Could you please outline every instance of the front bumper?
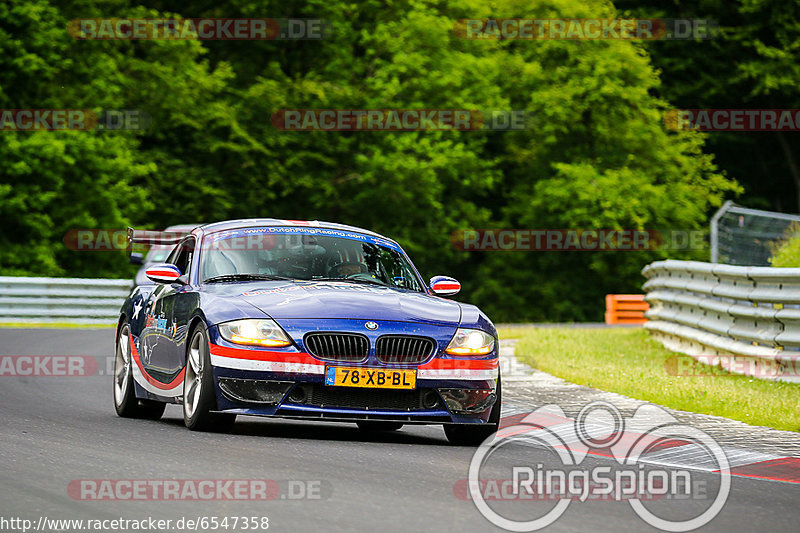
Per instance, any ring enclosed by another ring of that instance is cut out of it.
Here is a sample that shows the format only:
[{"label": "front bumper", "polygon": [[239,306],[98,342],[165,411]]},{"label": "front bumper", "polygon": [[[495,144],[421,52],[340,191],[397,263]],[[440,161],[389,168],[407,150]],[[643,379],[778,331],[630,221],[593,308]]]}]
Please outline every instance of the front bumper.
[{"label": "front bumper", "polygon": [[481,359],[444,357],[440,354],[423,364],[398,366],[394,368],[417,369],[416,387],[412,389],[381,389],[325,385],[325,366],[361,366],[374,369],[374,363],[327,363],[297,349],[269,350],[258,348],[244,348],[230,344],[212,333],[211,355],[218,411],[238,414],[340,421],[381,420],[425,424],[478,424],[487,422],[496,398],[497,380],[499,376],[497,354],[493,353]]}]

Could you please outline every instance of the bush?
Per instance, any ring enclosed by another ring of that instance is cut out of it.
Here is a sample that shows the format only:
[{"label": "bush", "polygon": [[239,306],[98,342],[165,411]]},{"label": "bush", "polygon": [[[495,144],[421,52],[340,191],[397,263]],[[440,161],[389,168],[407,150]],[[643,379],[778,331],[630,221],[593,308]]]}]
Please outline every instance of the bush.
[{"label": "bush", "polygon": [[769,261],[773,267],[800,267],[800,224],[794,223],[790,227],[786,232],[784,239],[776,243],[772,249],[772,256]]}]

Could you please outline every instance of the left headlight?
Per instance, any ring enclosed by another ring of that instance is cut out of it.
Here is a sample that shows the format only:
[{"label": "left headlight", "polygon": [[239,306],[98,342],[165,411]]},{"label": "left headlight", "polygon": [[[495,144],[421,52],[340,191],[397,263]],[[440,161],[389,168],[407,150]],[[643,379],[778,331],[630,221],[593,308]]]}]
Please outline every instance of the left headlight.
[{"label": "left headlight", "polygon": [[273,320],[265,319],[245,319],[219,324],[218,328],[221,336],[226,340],[233,343],[240,344],[273,347],[283,347],[291,345],[291,341],[277,324]]},{"label": "left headlight", "polygon": [[445,352],[451,355],[485,355],[490,353],[494,350],[495,342],[494,337],[484,331],[475,329],[463,329],[459,328],[445,350]]}]

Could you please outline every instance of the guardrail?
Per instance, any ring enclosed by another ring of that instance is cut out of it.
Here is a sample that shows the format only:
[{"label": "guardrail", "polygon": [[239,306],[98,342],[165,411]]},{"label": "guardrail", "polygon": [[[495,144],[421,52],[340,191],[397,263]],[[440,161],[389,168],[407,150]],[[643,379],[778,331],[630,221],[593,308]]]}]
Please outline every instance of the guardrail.
[{"label": "guardrail", "polygon": [[65,322],[83,324],[112,323],[117,320],[121,305],[129,293],[133,284],[131,280],[117,279],[65,278],[17,277],[0,276],[0,322]]},{"label": "guardrail", "polygon": [[726,370],[753,376],[799,382],[800,356],[800,268],[747,267],[687,261],[666,260],[647,265],[641,272],[648,279],[643,287],[651,309],[644,315],[650,320],[643,326],[669,349],[693,356],[726,356],[714,360]]}]

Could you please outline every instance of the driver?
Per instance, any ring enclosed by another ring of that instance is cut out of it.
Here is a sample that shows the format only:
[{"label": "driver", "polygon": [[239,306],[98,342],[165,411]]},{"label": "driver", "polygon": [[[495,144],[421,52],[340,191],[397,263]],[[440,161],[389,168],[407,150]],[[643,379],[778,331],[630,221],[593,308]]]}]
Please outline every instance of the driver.
[{"label": "driver", "polygon": [[342,277],[342,278],[361,273],[367,273],[368,269],[366,264],[359,262],[344,262],[332,266],[330,270],[330,277]]}]

